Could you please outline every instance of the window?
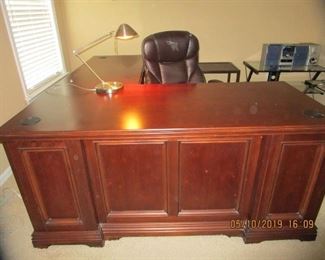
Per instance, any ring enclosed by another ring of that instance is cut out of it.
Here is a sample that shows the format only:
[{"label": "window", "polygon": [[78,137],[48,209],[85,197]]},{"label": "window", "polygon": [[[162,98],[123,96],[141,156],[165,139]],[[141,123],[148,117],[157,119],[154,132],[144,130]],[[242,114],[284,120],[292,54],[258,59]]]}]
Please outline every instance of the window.
[{"label": "window", "polygon": [[14,50],[27,98],[31,98],[64,75],[65,71],[57,30],[52,0],[3,0],[4,11]]}]

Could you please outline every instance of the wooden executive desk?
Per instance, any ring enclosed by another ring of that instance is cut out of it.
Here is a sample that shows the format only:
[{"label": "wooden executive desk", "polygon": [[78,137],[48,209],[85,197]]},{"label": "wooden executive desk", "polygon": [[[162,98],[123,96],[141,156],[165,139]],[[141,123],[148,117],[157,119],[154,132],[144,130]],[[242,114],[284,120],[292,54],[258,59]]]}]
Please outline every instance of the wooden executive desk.
[{"label": "wooden executive desk", "polygon": [[[105,240],[126,236],[153,235],[222,234],[233,236],[242,236],[245,242],[257,242],[270,239],[287,239],[314,240],[317,232],[314,223],[325,192],[325,118],[309,118],[306,112],[311,110],[325,113],[324,107],[285,83],[278,82],[205,84],[189,85],[150,85],[126,84],[123,90],[112,96],[102,96],[66,85],[70,76],[45,92],[31,104],[0,128],[0,140],[4,146],[34,228],[32,239],[34,247],[46,247],[53,244],[86,244],[96,246],[102,246]],[[81,74],[82,68],[71,74],[73,79],[84,86],[97,82],[87,71]],[[42,120],[33,125],[21,125],[25,118],[38,117]]]}]

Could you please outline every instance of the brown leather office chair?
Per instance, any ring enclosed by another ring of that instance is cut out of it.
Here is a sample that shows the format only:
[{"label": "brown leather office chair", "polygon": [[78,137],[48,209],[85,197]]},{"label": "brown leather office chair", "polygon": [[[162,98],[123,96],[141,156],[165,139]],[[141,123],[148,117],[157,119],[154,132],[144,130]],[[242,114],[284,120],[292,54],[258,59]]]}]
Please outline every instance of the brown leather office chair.
[{"label": "brown leather office chair", "polygon": [[204,76],[199,67],[198,62],[199,42],[196,36],[186,31],[164,31],[147,36],[143,41],[142,46],[142,53],[144,65],[144,83],[159,83],[163,84],[172,83],[195,83],[206,82]]}]

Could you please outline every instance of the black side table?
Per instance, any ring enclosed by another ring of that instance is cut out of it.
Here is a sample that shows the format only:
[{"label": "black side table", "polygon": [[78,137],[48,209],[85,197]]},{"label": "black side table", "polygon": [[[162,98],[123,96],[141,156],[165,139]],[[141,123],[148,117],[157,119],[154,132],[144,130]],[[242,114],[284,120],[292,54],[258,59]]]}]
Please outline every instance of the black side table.
[{"label": "black side table", "polygon": [[236,82],[239,82],[240,78],[240,71],[233,63],[229,62],[200,62],[199,65],[200,68],[204,74],[227,74],[227,82],[230,82],[231,78],[231,74],[236,74]]}]

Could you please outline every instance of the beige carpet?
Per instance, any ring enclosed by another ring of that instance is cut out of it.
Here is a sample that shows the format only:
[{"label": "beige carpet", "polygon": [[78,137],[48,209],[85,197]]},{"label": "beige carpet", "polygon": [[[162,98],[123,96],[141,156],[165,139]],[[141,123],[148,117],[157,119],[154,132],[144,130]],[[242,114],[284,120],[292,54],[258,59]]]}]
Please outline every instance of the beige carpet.
[{"label": "beige carpet", "polygon": [[103,248],[93,248],[81,245],[67,246],[51,246],[47,249],[37,249],[32,246],[31,239],[32,227],[22,200],[18,197],[14,191],[18,191],[14,178],[12,176],[0,189],[0,248],[2,260],[36,260],[40,259],[71,260],[82,260],[89,259],[93,260],[106,259],[112,259],[116,260],[125,259],[139,260],[148,259],[176,259],[180,260],[184,259],[188,260],[227,259],[282,259],[325,260],[325,202],[323,204],[316,222],[319,229],[317,240],[312,242],[303,242],[296,240],[268,241],[257,244],[244,244],[241,238],[221,236],[152,237],[133,237],[112,241],[107,241]]}]

